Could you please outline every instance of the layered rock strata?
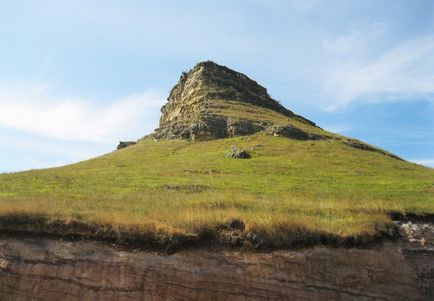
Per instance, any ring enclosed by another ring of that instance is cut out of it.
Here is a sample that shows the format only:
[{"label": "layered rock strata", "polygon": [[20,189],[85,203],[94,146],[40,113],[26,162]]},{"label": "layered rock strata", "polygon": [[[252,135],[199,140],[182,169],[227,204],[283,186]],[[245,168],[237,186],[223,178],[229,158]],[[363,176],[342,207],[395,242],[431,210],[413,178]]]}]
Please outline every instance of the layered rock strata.
[{"label": "layered rock strata", "polygon": [[[161,111],[160,126],[153,135],[157,138],[166,138],[170,139],[181,138],[187,139],[204,138],[214,139],[252,134],[261,131],[273,132],[275,123],[268,121],[263,121],[253,118],[245,118],[231,117],[219,110],[219,103],[231,102],[247,105],[274,112],[287,118],[292,119],[314,126],[314,123],[290,111],[269,96],[266,89],[245,75],[210,61],[206,61],[198,64],[187,73],[182,74],[179,81],[170,92],[167,104],[162,107]],[[306,135],[300,135],[300,129],[286,131],[291,137],[297,139],[301,136],[303,140],[316,137]],[[293,132],[297,135],[292,136]]]},{"label": "layered rock strata", "polygon": [[398,222],[398,226],[403,237],[402,241],[383,243],[364,248],[333,248],[321,246],[296,250],[279,250],[267,252],[238,251],[234,250],[188,249],[172,254],[163,254],[152,252],[116,249],[108,245],[90,241],[69,242],[60,240],[20,238],[0,238],[0,300],[144,300],[251,300],[364,300],[434,300],[434,228],[432,223]]},{"label": "layered rock strata", "polygon": [[418,281],[418,277],[412,266],[406,259],[398,245],[389,243],[369,249],[354,249],[317,247],[298,251],[276,251],[265,253],[226,251],[189,250],[170,255],[145,252],[121,251],[93,242],[67,242],[63,241],[24,239],[20,240],[4,239],[0,241],[0,300],[7,300],[154,300],[310,300],[420,300],[424,297]]}]

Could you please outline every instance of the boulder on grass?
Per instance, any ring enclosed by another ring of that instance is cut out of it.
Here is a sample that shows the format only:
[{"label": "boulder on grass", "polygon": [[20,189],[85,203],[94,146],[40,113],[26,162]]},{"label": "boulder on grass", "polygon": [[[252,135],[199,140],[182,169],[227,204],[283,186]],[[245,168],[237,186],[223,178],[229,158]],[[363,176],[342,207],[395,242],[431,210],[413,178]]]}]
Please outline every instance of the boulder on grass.
[{"label": "boulder on grass", "polygon": [[250,156],[247,152],[235,145],[232,145],[231,148],[230,152],[227,155],[228,158],[241,159],[251,158],[250,157]]}]

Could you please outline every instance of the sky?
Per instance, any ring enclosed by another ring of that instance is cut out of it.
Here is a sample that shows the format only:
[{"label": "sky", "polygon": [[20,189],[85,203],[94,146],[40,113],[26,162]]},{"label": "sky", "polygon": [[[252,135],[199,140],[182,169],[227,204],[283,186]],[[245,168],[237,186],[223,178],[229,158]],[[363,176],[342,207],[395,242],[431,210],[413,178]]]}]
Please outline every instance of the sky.
[{"label": "sky", "polygon": [[323,128],[376,145],[412,162],[434,167],[434,1],[363,0],[353,1],[288,0],[150,1],[17,0],[0,2],[0,138],[0,173],[63,165],[91,158],[114,150],[119,140],[135,140],[149,133],[158,126],[160,109],[182,72],[188,70],[200,61],[211,60],[246,74],[267,88],[271,96],[293,111],[312,120]]}]

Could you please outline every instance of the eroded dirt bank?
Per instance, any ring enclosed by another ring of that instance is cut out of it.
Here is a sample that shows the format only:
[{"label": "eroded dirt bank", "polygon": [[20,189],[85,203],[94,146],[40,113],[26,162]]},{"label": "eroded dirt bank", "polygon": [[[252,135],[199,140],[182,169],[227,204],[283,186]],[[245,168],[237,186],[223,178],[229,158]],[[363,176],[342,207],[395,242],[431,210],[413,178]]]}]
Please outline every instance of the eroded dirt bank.
[{"label": "eroded dirt bank", "polygon": [[0,300],[204,300],[433,300],[434,266],[434,251],[430,235],[434,231],[431,225],[400,222],[400,228],[405,240],[397,242],[386,242],[367,248],[343,248],[317,247],[298,250],[285,250],[261,253],[210,249],[178,251],[174,255],[118,250],[97,242],[86,241],[70,242],[50,239],[4,238],[0,240]]}]

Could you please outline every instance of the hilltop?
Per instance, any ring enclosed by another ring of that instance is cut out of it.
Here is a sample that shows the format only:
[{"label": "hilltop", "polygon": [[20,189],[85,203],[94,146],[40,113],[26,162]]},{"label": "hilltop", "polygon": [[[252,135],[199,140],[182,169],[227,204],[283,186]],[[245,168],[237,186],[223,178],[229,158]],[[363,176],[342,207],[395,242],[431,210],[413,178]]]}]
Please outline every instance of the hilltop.
[{"label": "hilltop", "polygon": [[0,229],[6,233],[21,233],[58,236],[66,238],[93,238],[120,244],[162,249],[205,244],[252,248],[283,248],[309,244],[356,245],[369,243],[379,239],[397,237],[396,229],[390,217],[391,213],[434,214],[434,170],[405,161],[386,151],[357,140],[334,134],[322,129],[313,122],[287,109],[270,97],[266,89],[245,75],[211,62],[202,62],[183,74],[170,93],[157,129],[134,144],[126,143],[117,151],[79,163],[63,167],[0,175]]},{"label": "hilltop", "polygon": [[285,108],[269,96],[266,89],[245,75],[210,61],[199,63],[187,73],[182,74],[179,81],[171,91],[166,105],[161,109],[162,115],[160,121],[160,126],[156,131],[155,136],[161,138],[197,138],[201,139],[224,138],[251,134],[261,131],[273,131],[273,125],[290,121],[314,126],[315,124]]},{"label": "hilltop", "polygon": [[321,140],[334,139],[356,148],[383,153],[390,156],[394,155],[357,140],[344,137],[322,130],[313,122],[285,108],[277,101],[271,98],[265,88],[245,75],[210,61],[199,63],[188,72],[183,72],[178,82],[172,89],[166,103],[161,110],[160,126],[155,130],[153,137],[159,139],[177,139],[206,140],[250,135],[260,132],[277,137],[281,136],[298,140]]}]

